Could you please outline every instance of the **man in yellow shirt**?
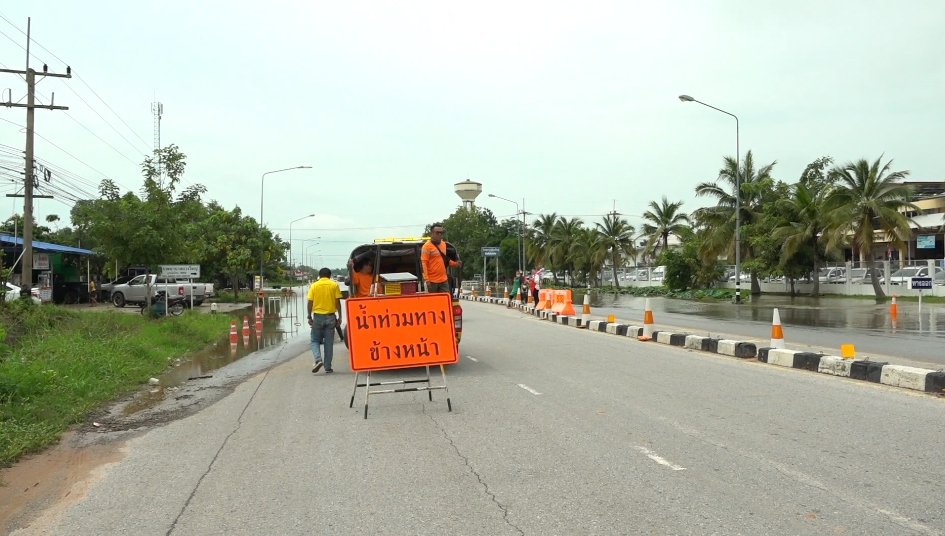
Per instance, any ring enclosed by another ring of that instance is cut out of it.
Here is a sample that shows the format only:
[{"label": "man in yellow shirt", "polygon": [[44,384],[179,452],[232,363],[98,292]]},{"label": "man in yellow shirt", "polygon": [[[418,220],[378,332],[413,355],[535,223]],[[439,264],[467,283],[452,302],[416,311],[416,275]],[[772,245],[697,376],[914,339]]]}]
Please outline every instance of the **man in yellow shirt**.
[{"label": "man in yellow shirt", "polygon": [[447,271],[447,267],[462,267],[461,261],[447,259],[447,244],[443,239],[445,231],[441,223],[434,223],[431,227],[431,238],[421,247],[421,265],[426,286],[427,292],[451,292]]},{"label": "man in yellow shirt", "polygon": [[[314,356],[313,373],[317,373],[324,365],[326,374],[333,372],[332,362],[335,325],[340,325],[341,291],[337,283],[331,279],[331,270],[323,267],[319,272],[319,279],[309,287],[306,303],[309,324],[311,328],[311,350]],[[321,348],[324,344],[324,362],[322,359]]]}]

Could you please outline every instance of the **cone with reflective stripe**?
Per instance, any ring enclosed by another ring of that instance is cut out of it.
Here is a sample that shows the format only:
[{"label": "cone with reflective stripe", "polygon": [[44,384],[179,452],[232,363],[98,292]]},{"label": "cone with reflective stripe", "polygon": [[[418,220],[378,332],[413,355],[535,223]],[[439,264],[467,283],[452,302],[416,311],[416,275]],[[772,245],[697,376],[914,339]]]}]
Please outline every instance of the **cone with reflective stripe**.
[{"label": "cone with reflective stripe", "polygon": [[250,331],[250,326],[248,320],[248,316],[244,314],[242,329],[242,334],[244,338],[245,338],[249,337]]},{"label": "cone with reflective stripe", "polygon": [[770,345],[771,348],[784,348],[785,346],[784,336],[778,308],[774,308],[773,313],[773,318]]},{"label": "cone with reflective stripe", "polygon": [[508,303],[509,298],[509,294],[507,285],[505,286],[504,287],[504,298]]},{"label": "cone with reflective stripe", "polygon": [[590,321],[590,315],[591,311],[590,306],[590,298],[589,292],[584,295],[582,311],[581,320],[581,327],[587,328]]},{"label": "cone with reflective stripe", "polygon": [[896,295],[892,295],[892,301],[890,305],[890,314],[893,319],[896,319],[898,316],[898,312],[897,299]]},{"label": "cone with reflective stripe", "polygon": [[229,338],[230,343],[235,345],[238,341],[238,334],[236,320],[232,320],[230,325],[230,329]]},{"label": "cone with reflective stripe", "polygon": [[643,335],[639,336],[637,340],[644,341],[648,341],[652,340],[653,327],[654,321],[653,313],[651,309],[649,297],[645,299],[644,317]]}]

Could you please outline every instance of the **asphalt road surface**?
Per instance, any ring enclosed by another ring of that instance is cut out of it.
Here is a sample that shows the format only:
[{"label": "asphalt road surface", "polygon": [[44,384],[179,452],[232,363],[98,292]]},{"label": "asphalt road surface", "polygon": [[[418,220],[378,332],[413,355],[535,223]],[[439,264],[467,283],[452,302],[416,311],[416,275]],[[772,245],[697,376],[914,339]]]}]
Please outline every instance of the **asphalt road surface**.
[{"label": "asphalt road surface", "polygon": [[[232,394],[199,413],[146,432],[124,444],[122,459],[93,471],[77,488],[14,534],[388,534],[525,535],[574,534],[945,534],[945,470],[940,449],[945,440],[945,400],[898,389],[568,328],[492,305],[464,302],[465,322],[460,364],[447,369],[453,411],[448,413],[443,392],[394,394],[372,396],[369,420],[362,419],[362,398],[348,408],[353,382],[342,346],[336,346],[335,375],[311,374],[308,352],[247,379]],[[405,377],[405,371],[383,373],[383,377]]]}]

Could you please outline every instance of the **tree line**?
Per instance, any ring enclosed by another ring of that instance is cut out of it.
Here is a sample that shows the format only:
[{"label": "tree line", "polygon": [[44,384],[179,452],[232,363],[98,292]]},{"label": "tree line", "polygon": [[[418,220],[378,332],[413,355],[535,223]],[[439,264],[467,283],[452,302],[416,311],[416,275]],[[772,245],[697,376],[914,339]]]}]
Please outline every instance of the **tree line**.
[{"label": "tree line", "polygon": [[[715,200],[715,204],[685,214],[682,201],[671,202],[665,197],[649,203],[638,230],[616,211],[589,225],[580,218],[541,213],[524,229],[521,221],[513,218],[499,222],[490,210],[460,208],[444,221],[448,240],[456,246],[465,260],[464,277],[469,278],[482,271],[481,246],[500,246],[500,277],[509,278],[518,268],[519,236],[525,240],[525,270],[541,267],[552,271],[557,285],[557,273],[563,273],[576,285],[598,285],[605,269],[611,273],[614,285],[619,287],[618,271],[630,265],[667,265],[666,285],[674,289],[709,288],[724,275],[724,266],[735,262],[736,204],[739,208],[742,270],[750,276],[752,294],[760,294],[759,278],[782,275],[792,282],[813,272],[814,276],[826,261],[859,260],[872,272],[875,268],[874,245],[885,242],[900,250],[911,237],[908,214],[919,210],[911,201],[913,190],[902,182],[910,172],[892,170],[892,161],[862,159],[837,166],[826,155],[810,163],[795,183],[787,183],[773,178],[776,161],[759,166],[750,150],[740,164],[733,157],[725,157],[716,179],[695,185],[694,195]],[[886,299],[877,277],[871,282],[878,302]],[[813,295],[819,294],[818,277],[813,277]],[[681,245],[669,248],[670,237],[675,237]]]}]

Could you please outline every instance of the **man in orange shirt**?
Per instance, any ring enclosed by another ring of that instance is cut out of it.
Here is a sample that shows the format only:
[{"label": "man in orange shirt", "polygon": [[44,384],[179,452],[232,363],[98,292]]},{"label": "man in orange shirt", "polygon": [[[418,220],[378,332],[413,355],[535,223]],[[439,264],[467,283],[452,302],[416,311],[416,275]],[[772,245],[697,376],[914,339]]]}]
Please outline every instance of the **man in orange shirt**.
[{"label": "man in orange shirt", "polygon": [[443,239],[445,231],[441,223],[434,223],[431,227],[431,238],[421,247],[421,265],[426,286],[427,292],[451,292],[448,278],[447,267],[462,267],[462,261],[447,259],[447,244]]},{"label": "man in orange shirt", "polygon": [[351,285],[354,297],[366,297],[370,295],[371,287],[373,283],[373,259],[369,257],[365,258],[349,259],[348,264],[353,271],[351,278]]}]

